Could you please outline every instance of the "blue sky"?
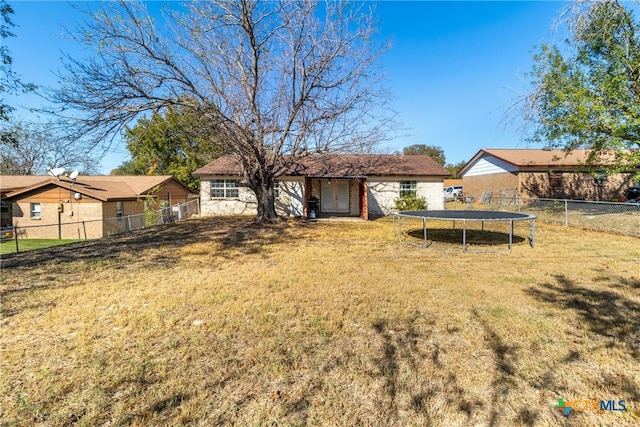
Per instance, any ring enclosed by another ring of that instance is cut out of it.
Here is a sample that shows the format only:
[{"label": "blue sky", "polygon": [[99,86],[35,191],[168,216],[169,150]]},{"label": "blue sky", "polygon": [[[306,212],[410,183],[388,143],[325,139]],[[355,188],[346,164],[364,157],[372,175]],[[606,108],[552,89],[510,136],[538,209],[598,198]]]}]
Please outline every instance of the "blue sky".
[{"label": "blue sky", "polygon": [[[553,23],[567,3],[554,1],[381,1],[376,6],[381,37],[391,41],[393,47],[381,61],[390,76],[389,85],[397,98],[393,106],[406,129],[400,136],[387,144],[387,151],[391,152],[416,143],[442,147],[449,163],[469,160],[480,148],[523,148],[527,146],[516,125],[503,127],[505,110],[524,89],[525,75],[531,68],[531,59],[535,46],[554,40]],[[6,41],[14,60],[14,70],[26,81],[45,86],[57,86],[57,79],[53,73],[60,69],[62,52],[74,54],[79,48],[64,38],[63,26],[74,27],[82,17],[72,8],[72,3],[64,1],[8,1],[14,9],[13,22],[19,26],[13,29],[17,36]],[[99,170],[106,174],[129,157],[125,146],[121,145],[104,157]],[[42,103],[35,96],[23,96],[9,100],[21,108],[18,115],[30,120],[35,118],[27,109]]]}]

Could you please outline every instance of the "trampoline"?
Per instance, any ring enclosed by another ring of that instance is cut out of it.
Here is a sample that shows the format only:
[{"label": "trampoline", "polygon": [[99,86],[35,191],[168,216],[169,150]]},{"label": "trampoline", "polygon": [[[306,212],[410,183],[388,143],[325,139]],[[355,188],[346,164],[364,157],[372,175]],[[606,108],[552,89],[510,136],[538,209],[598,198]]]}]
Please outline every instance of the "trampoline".
[{"label": "trampoline", "polygon": [[[462,221],[463,225],[462,232],[462,241],[463,251],[467,253],[467,222],[481,222],[481,228],[484,233],[484,222],[509,222],[509,252],[512,251],[513,244],[514,222],[521,221],[529,221],[529,242],[532,249],[535,245],[535,224],[536,216],[523,213],[499,211],[479,210],[422,210],[418,211],[404,211],[393,213],[393,221],[394,233],[397,233],[398,238],[401,243],[425,248],[431,245],[428,236],[427,220],[453,221],[454,230],[456,221]],[[422,220],[422,232],[423,244],[418,244],[405,240],[403,242],[403,234],[407,219],[415,219]]]}]

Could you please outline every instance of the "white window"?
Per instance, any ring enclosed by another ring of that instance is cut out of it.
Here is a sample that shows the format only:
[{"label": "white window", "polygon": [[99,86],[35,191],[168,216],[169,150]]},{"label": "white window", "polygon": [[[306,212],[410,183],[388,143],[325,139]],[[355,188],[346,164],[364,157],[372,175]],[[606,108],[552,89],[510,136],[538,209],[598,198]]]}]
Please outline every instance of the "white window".
[{"label": "white window", "polygon": [[30,203],[30,217],[34,219],[40,219],[41,217],[41,204],[39,203]]},{"label": "white window", "polygon": [[116,201],[116,217],[119,218],[125,217],[124,216],[124,202],[122,201]]},{"label": "white window", "polygon": [[211,181],[211,198],[239,198],[239,180],[234,180],[216,179]]},{"label": "white window", "polygon": [[274,184],[274,197],[277,199],[279,197],[280,191],[280,183],[279,181],[275,181]]},{"label": "white window", "polygon": [[400,194],[399,192],[400,197],[408,196],[410,195],[414,195],[414,197],[417,193],[417,181],[400,181]]}]

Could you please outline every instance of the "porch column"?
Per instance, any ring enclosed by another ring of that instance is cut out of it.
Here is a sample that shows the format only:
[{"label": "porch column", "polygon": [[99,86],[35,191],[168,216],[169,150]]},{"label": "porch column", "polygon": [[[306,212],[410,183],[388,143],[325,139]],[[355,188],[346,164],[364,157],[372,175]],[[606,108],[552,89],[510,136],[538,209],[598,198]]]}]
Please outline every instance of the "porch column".
[{"label": "porch column", "polygon": [[363,178],[361,182],[359,179],[359,197],[360,213],[360,217],[364,220],[368,220],[368,210],[367,189],[367,185],[366,178]]},{"label": "porch column", "polygon": [[309,213],[309,209],[308,202],[312,192],[312,181],[309,177],[305,176],[305,181],[303,199],[303,215],[306,219],[307,218]]}]

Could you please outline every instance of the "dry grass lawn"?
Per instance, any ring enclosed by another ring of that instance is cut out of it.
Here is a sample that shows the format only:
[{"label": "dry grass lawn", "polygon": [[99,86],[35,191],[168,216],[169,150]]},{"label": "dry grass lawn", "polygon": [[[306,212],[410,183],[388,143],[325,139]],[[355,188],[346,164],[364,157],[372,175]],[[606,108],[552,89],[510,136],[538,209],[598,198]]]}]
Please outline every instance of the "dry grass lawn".
[{"label": "dry grass lawn", "polygon": [[[537,224],[536,248],[530,248],[526,239],[517,239],[513,252],[485,253],[462,253],[460,242],[441,230],[428,250],[400,244],[394,239],[390,218],[369,222],[288,222],[262,229],[252,226],[249,218],[209,218],[138,232],[126,236],[20,254],[2,259],[0,330],[0,422],[3,426],[132,425],[238,425],[453,426],[640,425],[640,247],[636,238]],[[627,411],[572,411],[566,419],[554,406],[559,400],[625,400]],[[516,235],[527,237],[528,227],[517,226]]]}]

